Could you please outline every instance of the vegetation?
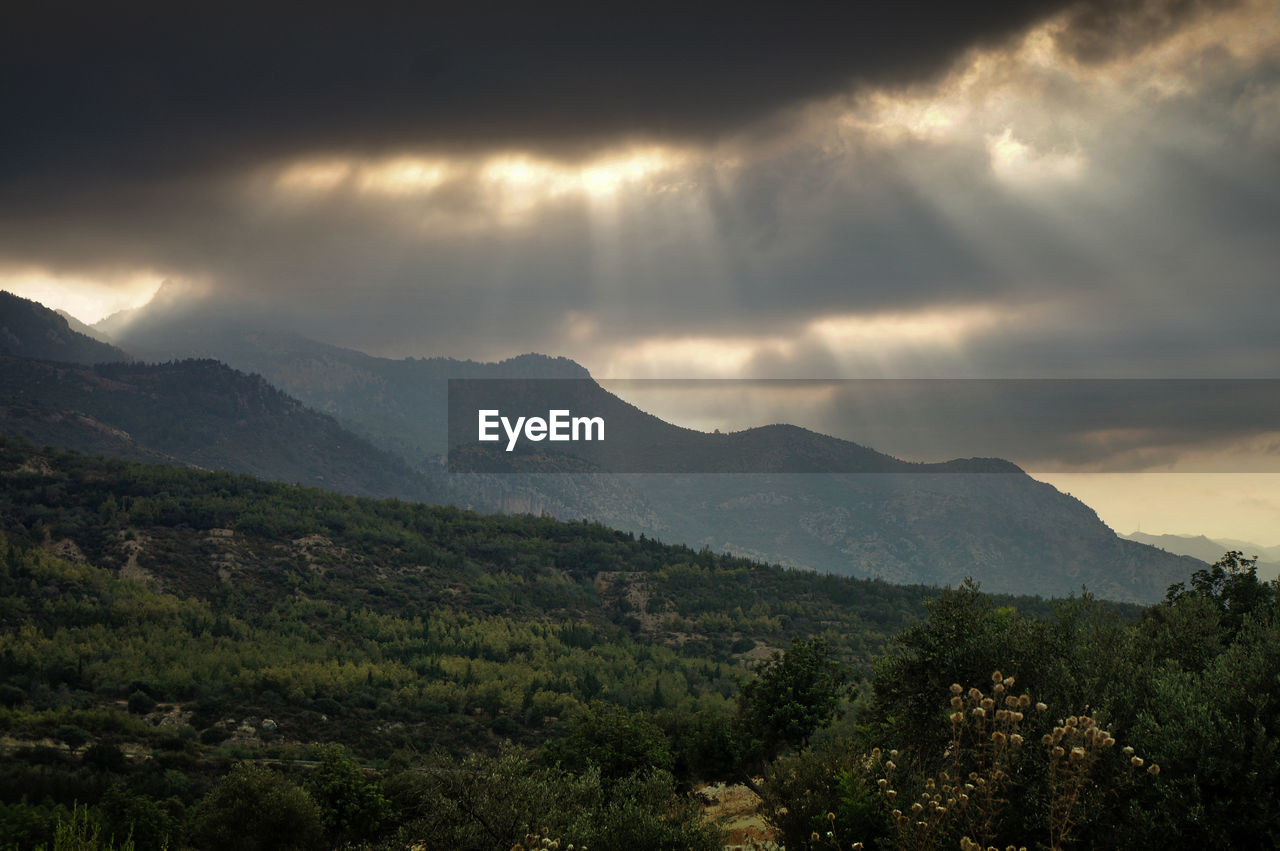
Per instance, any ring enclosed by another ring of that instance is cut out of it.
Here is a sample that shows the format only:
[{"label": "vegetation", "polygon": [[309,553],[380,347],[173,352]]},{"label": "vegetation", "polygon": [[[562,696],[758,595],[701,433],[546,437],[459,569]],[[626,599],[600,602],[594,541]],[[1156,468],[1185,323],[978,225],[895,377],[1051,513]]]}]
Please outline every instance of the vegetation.
[{"label": "vegetation", "polygon": [[36,302],[18,296],[6,291],[0,291],[0,356],[15,356],[74,362],[86,364],[127,360],[127,355],[118,348],[91,338],[72,329],[66,318]]},{"label": "vegetation", "polygon": [[953,847],[962,840],[1006,847],[1259,847],[1279,844],[1280,601],[1237,552],[1172,588],[1163,603],[1143,610],[1084,598],[1056,602],[985,595],[972,585],[942,592],[791,571],[660,543],[595,526],[350,497],[230,475],[89,458],[8,441],[0,442],[0,830],[2,848],[528,848],[558,839],[577,848],[712,849],[723,841],[689,792],[698,781],[747,781],[761,791],[764,811],[786,848]]},{"label": "vegetation", "polygon": [[213,360],[189,360],[156,364],[116,362],[91,366],[0,356],[0,432],[79,451],[153,462],[195,465],[202,468],[232,470],[278,481],[307,483],[357,495],[440,500],[444,492],[395,456],[380,450],[345,429],[329,416],[309,409],[255,375],[245,375]]},{"label": "vegetation", "polygon": [[[495,364],[439,359],[390,360],[295,337],[201,319],[131,325],[131,344],[176,360],[160,364],[112,363],[91,367],[31,359],[31,355],[72,361],[65,319],[33,302],[0,298],[0,330],[13,331],[16,357],[0,357],[0,432],[81,452],[231,471],[357,495],[596,519],[612,527],[684,542],[713,542],[718,549],[844,575],[875,576],[900,584],[953,585],[977,575],[987,588],[1014,594],[1064,595],[1085,584],[1106,598],[1150,604],[1200,563],[1117,537],[1088,506],[1026,475],[1012,463],[992,457],[912,464],[849,442],[788,425],[772,425],[721,435],[700,433],[666,423],[602,389],[574,362],[530,354]],[[477,378],[525,412],[565,408],[604,417],[616,439],[565,444],[522,443],[517,452],[453,449],[449,470],[522,470],[526,475],[446,474],[439,454],[447,448],[449,379]],[[611,475],[584,470],[676,471],[674,475]],[[18,340],[44,341],[39,349],[25,349]],[[742,475],[692,474],[696,471],[736,471]],[[212,353],[239,370],[206,358]]]},{"label": "vegetation", "polygon": [[[235,763],[252,759],[304,790],[319,807],[323,841],[397,836],[420,811],[386,785],[393,776],[447,763],[436,778],[453,783],[465,760],[505,756],[529,768],[553,797],[590,780],[604,821],[631,819],[608,807],[649,800],[658,834],[688,815],[654,790],[685,791],[696,778],[734,775],[727,733],[737,710],[738,684],[756,663],[800,640],[824,635],[831,655],[862,674],[934,591],[783,570],[636,537],[594,525],[528,517],[484,517],[450,508],[352,498],[233,475],[92,458],[0,441],[0,733],[14,744],[0,774],[3,834],[21,848],[47,841],[74,805],[88,803],[105,825],[109,812],[130,812],[138,848],[197,841],[197,830],[210,830],[208,797]],[[347,759],[370,772],[391,809],[383,812],[374,793],[356,793],[356,773]],[[551,816],[546,802],[512,840]],[[448,830],[463,833],[476,827],[460,821]]]},{"label": "vegetation", "polygon": [[[874,673],[874,698],[855,726],[778,763],[766,781],[766,804],[788,848],[827,848],[826,832],[884,848],[937,848],[972,842],[978,847],[1208,848],[1273,847],[1280,841],[1280,812],[1274,802],[1280,775],[1280,587],[1258,582],[1252,561],[1230,552],[1218,564],[1194,574],[1189,585],[1172,587],[1166,600],[1130,622],[1090,597],[1056,603],[1054,618],[1031,618],[968,587],[945,592],[929,605],[929,619],[905,631]],[[783,772],[803,773],[803,785]]]}]

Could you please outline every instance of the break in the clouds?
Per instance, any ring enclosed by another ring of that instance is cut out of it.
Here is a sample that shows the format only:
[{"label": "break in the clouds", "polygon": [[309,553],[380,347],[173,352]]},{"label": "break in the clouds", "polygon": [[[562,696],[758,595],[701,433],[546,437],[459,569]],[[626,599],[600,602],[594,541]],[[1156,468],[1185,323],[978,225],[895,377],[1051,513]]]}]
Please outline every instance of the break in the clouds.
[{"label": "break in the clouds", "polygon": [[643,5],[409,7],[373,14],[327,5],[237,13],[225,7],[56,10],[30,3],[7,26],[0,104],[13,131],[0,138],[0,285],[93,319],[144,300],[163,280],[198,309],[241,315],[379,354],[497,358],[531,350],[572,356],[603,377],[1274,377],[1280,353],[1273,239],[1280,225],[1280,12],[1273,2],[1172,2],[889,5],[755,4]]}]

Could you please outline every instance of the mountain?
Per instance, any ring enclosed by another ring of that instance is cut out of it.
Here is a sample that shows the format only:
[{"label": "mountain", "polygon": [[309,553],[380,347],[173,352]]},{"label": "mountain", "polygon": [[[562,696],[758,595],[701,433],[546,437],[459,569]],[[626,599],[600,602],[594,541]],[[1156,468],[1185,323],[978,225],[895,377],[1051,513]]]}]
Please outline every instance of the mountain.
[{"label": "mountain", "polygon": [[56,309],[55,313],[66,321],[71,330],[90,338],[110,345],[112,342],[108,335],[90,325],[86,324],[66,311],[61,309]]},{"label": "mountain", "polygon": [[88,364],[129,360],[128,355],[120,349],[73,329],[66,318],[36,302],[17,296],[6,291],[0,291],[0,354]]},{"label": "mountain", "polygon": [[[611,429],[608,442],[575,446],[570,454],[589,463],[571,465],[573,470],[676,472],[1020,472],[1013,464],[997,459],[958,460],[941,465],[911,464],[848,441],[779,423],[724,435],[704,433],[670,424],[601,389],[584,367],[566,358],[529,353],[493,364],[437,357],[389,359],[310,340],[294,334],[183,313],[167,305],[117,321],[120,337],[133,351],[148,359],[214,358],[243,371],[259,374],[308,405],[335,417],[360,434],[415,463],[448,450],[449,408],[448,379],[480,379],[501,385],[496,392],[514,406],[544,410],[553,403],[602,415]],[[472,470],[483,472],[534,472],[548,468],[547,453],[506,454],[499,449]],[[554,379],[531,385],[525,379]]]},{"label": "mountain", "polygon": [[[1020,472],[1016,466],[999,459],[968,459],[928,465],[905,462],[860,445],[790,425],[778,424],[726,434],[708,434],[670,424],[610,394],[593,381],[585,368],[566,358],[529,354],[494,363],[438,358],[391,360],[311,340],[292,334],[164,310],[156,317],[145,313],[131,319],[121,333],[131,350],[151,359],[214,358],[246,372],[258,373],[308,405],[332,415],[371,440],[414,461],[444,453],[448,447],[448,379],[479,379],[502,384],[500,393],[514,405],[545,409],[554,397],[560,404],[601,414],[609,424],[610,441],[575,446],[569,454],[590,463],[571,468],[657,472]],[[500,451],[489,454],[488,465],[473,468],[482,472],[535,472],[548,467],[547,453],[506,454]],[[529,386],[524,379],[555,379]]]},{"label": "mountain", "polygon": [[[235,757],[295,758],[315,743],[340,742],[369,758],[386,759],[396,750],[494,750],[504,738],[535,745],[557,736],[564,721],[597,698],[671,718],[673,750],[722,754],[724,739],[703,735],[693,720],[726,718],[746,668],[799,639],[823,636],[833,654],[866,676],[900,630],[917,622],[938,590],[795,571],[640,538],[601,526],[535,517],[488,516],[407,501],[361,499],[229,474],[75,455],[0,436],[0,632],[7,642],[0,658],[6,728],[5,794],[16,800],[26,789],[12,778],[29,758],[47,788],[53,749],[22,748],[82,724],[80,743],[99,740],[137,755],[139,767],[177,750],[176,764],[195,777]],[[1036,618],[1052,616],[1046,601],[1023,597],[990,600]],[[66,752],[71,770],[84,771],[79,755]],[[1136,617],[1134,607],[1106,606],[1124,617]]]},{"label": "mountain", "polygon": [[1187,536],[1168,534],[1157,535],[1138,532],[1134,532],[1127,535],[1122,535],[1123,538],[1152,546],[1171,552],[1192,557],[1211,564],[1221,558],[1223,554],[1233,548],[1202,535],[1196,536]]},{"label": "mountain", "polygon": [[272,480],[321,486],[345,493],[436,500],[444,495],[397,458],[345,430],[332,418],[309,409],[257,376],[246,375],[215,361],[185,361],[160,364],[118,363],[92,366],[0,356],[0,430],[35,441],[83,451],[242,472]]},{"label": "mountain", "polygon": [[[647,474],[596,472],[623,469],[605,446],[580,443],[565,451],[481,452],[465,458],[476,471],[448,476],[449,501],[469,509],[590,519],[662,540],[810,569],[907,583],[956,584],[971,576],[993,591],[1056,595],[1088,590],[1113,600],[1152,601],[1203,563],[1118,538],[1088,507],[1000,459],[962,459],[936,464],[911,464],[854,443],[783,424],[714,436],[669,424],[606,392],[572,361],[532,354],[493,365],[439,358],[391,360],[217,318],[201,320],[169,310],[134,317],[120,334],[130,349],[153,356],[199,355],[224,359],[235,367],[258,372],[308,404],[327,412],[383,448],[400,454],[434,477],[442,473],[448,411],[447,378],[550,378],[567,380],[572,406],[606,416],[612,447],[626,446],[632,470],[660,471]],[[527,396],[520,401],[536,409],[548,400]],[[513,382],[512,394],[542,392]]]},{"label": "mountain", "polygon": [[1137,531],[1121,537],[1155,547],[1168,552],[1192,557],[1211,564],[1217,561],[1228,551],[1240,551],[1247,558],[1258,558],[1256,567],[1259,578],[1266,580],[1280,578],[1280,547],[1263,547],[1251,542],[1228,538],[1211,539],[1203,535],[1196,536],[1168,534],[1154,535]]},{"label": "mountain", "polygon": [[1270,563],[1280,563],[1280,546],[1267,547],[1248,541],[1226,537],[1214,539],[1229,549],[1243,552],[1246,557],[1257,557]]},{"label": "mountain", "polygon": [[664,540],[793,566],[855,576],[874,576],[898,583],[958,584],[971,577],[992,591],[1063,595],[1086,589],[1109,600],[1150,601],[1162,598],[1168,586],[1204,566],[1203,562],[1118,538],[1087,505],[1023,474],[902,474],[608,475],[604,474],[454,475],[455,493],[466,494],[458,480],[468,480],[477,500],[459,505],[484,509],[503,499],[506,510],[544,512],[563,517],[581,516]]},{"label": "mountain", "polygon": [[158,360],[177,358],[214,358],[249,373],[257,373],[314,409],[333,415],[354,431],[415,463],[446,451],[447,378],[586,378],[587,370],[568,359],[529,354],[493,364],[441,358],[395,360],[377,357],[283,332],[245,326],[235,322],[174,312],[167,306],[112,320],[120,339],[141,356]]}]

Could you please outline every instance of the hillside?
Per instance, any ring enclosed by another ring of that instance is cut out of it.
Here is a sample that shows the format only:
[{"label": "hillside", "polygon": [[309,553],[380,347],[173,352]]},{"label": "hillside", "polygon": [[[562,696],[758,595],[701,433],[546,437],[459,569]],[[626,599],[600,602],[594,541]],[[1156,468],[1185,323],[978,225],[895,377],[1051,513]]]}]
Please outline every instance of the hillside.
[{"label": "hillside", "polygon": [[[66,560],[40,561],[35,585],[11,576],[0,624],[12,636],[26,622],[48,637],[39,653],[43,681],[91,704],[141,689],[159,701],[195,702],[189,722],[204,740],[217,741],[223,718],[270,715],[279,727],[275,742],[321,736],[384,756],[397,746],[485,747],[495,734],[535,740],[548,720],[603,694],[626,706],[645,709],[721,707],[734,691],[734,675],[794,638],[825,634],[839,657],[866,674],[893,634],[918,620],[936,590],[793,571],[640,538],[595,525],[529,517],[482,516],[447,507],[361,499],[234,475],[49,452],[9,438],[0,439],[0,532],[11,545],[57,554]],[[6,681],[34,685],[25,650],[12,650]],[[1005,598],[1030,613],[1047,614],[1043,600]],[[256,731],[236,743],[253,749],[267,745]],[[374,734],[394,721],[395,736]]]},{"label": "hillside", "polygon": [[73,362],[87,364],[129,360],[128,355],[120,349],[73,329],[66,318],[36,302],[12,294],[6,291],[0,291],[0,355],[4,355]]},{"label": "hillside", "polygon": [[33,441],[82,451],[243,472],[273,480],[314,485],[362,495],[426,499],[440,496],[421,475],[407,468],[400,460],[346,431],[331,418],[310,410],[258,377],[245,375],[214,361],[187,361],[152,365],[122,363],[87,366],[0,356],[0,429]]},{"label": "hillside", "polygon": [[[60,453],[0,439],[0,748],[0,831],[11,848],[34,848],[82,825],[103,831],[78,847],[114,848],[110,837],[129,836],[137,849],[232,847],[247,835],[266,845],[393,850],[414,846],[486,851],[540,829],[606,848],[721,850],[723,833],[702,815],[709,800],[682,783],[739,778],[742,764],[758,764],[764,776],[758,824],[796,848],[819,826],[889,845],[891,835],[877,787],[882,748],[902,748],[900,789],[917,787],[956,734],[943,713],[952,683],[1018,683],[1019,701],[1045,700],[1055,714],[1030,713],[1010,729],[1029,740],[1051,735],[1056,712],[1087,711],[1142,757],[1107,751],[1082,788],[1099,796],[1077,833],[1089,848],[1157,847],[1146,838],[1186,833],[1200,847],[1218,836],[1247,848],[1278,829],[1266,801],[1275,781],[1276,589],[1230,567],[1213,586],[1206,570],[1164,604],[1144,610],[1087,600],[1054,603],[810,574],[659,543],[595,525],[529,517],[486,517],[451,508],[356,498],[234,475]],[[793,736],[758,751],[793,702],[759,693],[803,677],[809,654],[836,677],[863,679],[813,738]],[[1016,846],[1042,833],[1046,749],[1026,747],[1017,759],[998,830]]]},{"label": "hillside", "polygon": [[164,306],[140,313],[125,325],[114,319],[115,334],[141,356],[159,360],[174,358],[214,358],[243,371],[262,375],[276,386],[315,409],[333,415],[354,431],[417,464],[446,450],[448,378],[585,378],[587,371],[568,359],[529,355],[491,364],[442,358],[396,360],[377,357],[282,332],[222,321],[215,317],[191,317],[165,302]]},{"label": "hillside", "polygon": [[[1151,601],[1203,563],[1120,539],[1086,506],[999,459],[961,459],[933,464],[908,463],[852,442],[787,425],[772,425],[729,434],[706,434],[667,423],[604,390],[574,362],[532,355],[492,364],[435,359],[394,361],[274,332],[212,320],[197,322],[170,304],[154,315],[143,311],[120,333],[135,350],[224,357],[235,367],[256,370],[317,409],[327,411],[386,450],[399,453],[435,481],[443,480],[439,454],[446,444],[447,378],[531,378],[559,380],[490,382],[533,410],[545,409],[550,398],[606,418],[611,438],[604,445],[580,443],[565,451],[455,451],[453,468],[479,472],[450,475],[441,484],[447,502],[481,511],[548,513],[563,519],[587,518],[638,534],[815,570],[908,583],[955,584],[972,576],[994,591],[1059,595],[1088,590],[1116,600]],[[451,434],[474,429],[456,407]]]}]

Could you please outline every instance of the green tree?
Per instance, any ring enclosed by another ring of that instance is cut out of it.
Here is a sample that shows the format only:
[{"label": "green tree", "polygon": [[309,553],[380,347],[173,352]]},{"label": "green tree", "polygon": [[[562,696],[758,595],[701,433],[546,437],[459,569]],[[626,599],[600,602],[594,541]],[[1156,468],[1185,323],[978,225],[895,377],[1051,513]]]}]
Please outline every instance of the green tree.
[{"label": "green tree", "polygon": [[91,737],[89,733],[82,728],[75,725],[64,724],[58,726],[53,734],[55,738],[65,743],[70,748],[74,750],[87,743]]},{"label": "green tree", "polygon": [[744,684],[740,692],[732,731],[739,773],[743,782],[759,794],[760,790],[753,778],[763,774],[767,764],[785,751],[804,747],[815,731],[833,720],[850,689],[849,673],[845,666],[831,657],[826,640],[822,638],[794,639],[786,653],[776,652],[756,669],[756,677]]},{"label": "green tree", "polygon": [[153,711],[157,705],[157,701],[145,692],[140,690],[136,690],[130,695],[127,703],[128,709],[131,713],[138,714],[147,714]]},{"label": "green tree", "polygon": [[592,767],[597,768],[605,782],[617,781],[637,773],[657,769],[669,772],[673,767],[674,759],[665,734],[649,717],[641,713],[632,713],[620,706],[602,701],[594,701],[570,717],[566,736],[546,746],[546,757],[568,770],[580,773]]},{"label": "green tree", "polygon": [[326,839],[338,845],[358,839],[368,840],[377,837],[391,816],[390,804],[375,782],[368,778],[359,764],[340,744],[326,748],[309,784],[312,797],[322,809]]},{"label": "green tree", "polygon": [[312,798],[302,789],[283,776],[264,767],[239,764],[214,787],[195,809],[189,837],[196,847],[216,850],[232,848],[248,851],[271,851],[318,847],[323,831],[323,814]]},{"label": "green tree", "polygon": [[1010,607],[997,608],[975,583],[967,582],[958,588],[944,590],[938,598],[926,604],[928,620],[902,632],[895,641],[899,651],[878,663],[873,684],[873,715],[886,730],[880,733],[882,742],[918,745],[921,753],[934,753],[946,746],[946,730],[936,725],[936,698],[955,682],[979,682],[1002,665],[1011,670],[1043,671],[1045,680],[1051,676],[1046,666],[1050,661],[1039,656],[1033,623]]},{"label": "green tree", "polygon": [[1198,597],[1214,604],[1223,617],[1223,622],[1232,637],[1239,629],[1246,615],[1260,608],[1275,605],[1275,592],[1257,579],[1256,568],[1257,558],[1244,558],[1241,551],[1230,551],[1208,568],[1199,570],[1192,574],[1189,588],[1182,582],[1169,587],[1165,603],[1171,604],[1189,597]]},{"label": "green tree", "polygon": [[117,844],[129,839],[141,851],[159,851],[174,843],[177,825],[168,808],[148,796],[131,792],[123,784],[117,783],[108,789],[98,806],[102,819],[104,833]]}]

